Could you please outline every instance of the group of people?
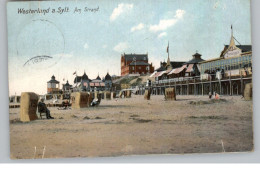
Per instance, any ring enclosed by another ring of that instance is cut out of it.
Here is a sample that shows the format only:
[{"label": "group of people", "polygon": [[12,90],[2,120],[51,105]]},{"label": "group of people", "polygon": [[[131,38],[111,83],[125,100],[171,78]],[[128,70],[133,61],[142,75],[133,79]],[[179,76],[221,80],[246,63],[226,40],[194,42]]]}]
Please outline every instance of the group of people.
[{"label": "group of people", "polygon": [[[209,93],[209,99],[216,98],[214,99],[219,99],[219,94],[215,92],[213,92],[213,95],[210,91]],[[213,96],[214,96],[214,97],[213,98]]]}]

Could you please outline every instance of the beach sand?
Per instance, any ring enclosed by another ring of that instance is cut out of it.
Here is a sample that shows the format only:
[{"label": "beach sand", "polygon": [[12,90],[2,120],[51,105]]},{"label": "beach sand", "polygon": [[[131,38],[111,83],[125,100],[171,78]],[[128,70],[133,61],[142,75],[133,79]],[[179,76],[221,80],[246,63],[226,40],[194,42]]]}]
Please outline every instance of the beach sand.
[{"label": "beach sand", "polygon": [[42,158],[44,145],[45,147],[44,158],[100,157],[130,155],[159,154],[211,153],[226,152],[244,152],[253,150],[252,107],[252,101],[246,101],[237,96],[229,96],[221,97],[221,101],[216,102],[208,100],[208,96],[177,96],[177,101],[165,101],[162,95],[151,96],[151,100],[144,100],[144,97],[140,95],[132,95],[132,98],[111,100],[102,100],[100,107],[92,107],[76,110],[77,109],[59,110],[55,107],[49,108],[54,120],[40,119],[26,123],[18,122],[20,108],[10,109],[10,157],[13,159],[25,159]]}]

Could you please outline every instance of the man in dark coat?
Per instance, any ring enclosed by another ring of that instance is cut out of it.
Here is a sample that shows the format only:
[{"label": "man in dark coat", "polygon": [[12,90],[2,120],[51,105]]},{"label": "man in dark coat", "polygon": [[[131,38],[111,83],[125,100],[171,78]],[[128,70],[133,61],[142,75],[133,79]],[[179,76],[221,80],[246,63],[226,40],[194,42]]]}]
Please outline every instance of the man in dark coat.
[{"label": "man in dark coat", "polygon": [[44,102],[44,101],[43,97],[38,104],[38,111],[42,113],[46,113],[46,114],[47,119],[53,119],[55,118],[51,117],[50,112],[50,110],[49,110]]}]

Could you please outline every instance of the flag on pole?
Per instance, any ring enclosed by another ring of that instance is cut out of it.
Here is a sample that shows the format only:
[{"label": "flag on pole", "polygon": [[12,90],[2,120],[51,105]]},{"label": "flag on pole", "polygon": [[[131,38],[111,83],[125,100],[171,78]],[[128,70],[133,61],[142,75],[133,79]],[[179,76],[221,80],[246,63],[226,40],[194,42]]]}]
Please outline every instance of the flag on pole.
[{"label": "flag on pole", "polygon": [[74,76],[76,74],[76,70],[73,74]]}]

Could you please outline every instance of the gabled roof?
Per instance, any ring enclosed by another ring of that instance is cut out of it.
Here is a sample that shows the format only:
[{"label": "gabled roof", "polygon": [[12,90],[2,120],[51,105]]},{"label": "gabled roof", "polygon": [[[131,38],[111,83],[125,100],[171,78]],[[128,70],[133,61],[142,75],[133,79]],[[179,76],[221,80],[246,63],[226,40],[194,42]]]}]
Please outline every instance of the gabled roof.
[{"label": "gabled roof", "polygon": [[101,77],[100,79],[99,74],[96,79],[99,80],[101,80]]},{"label": "gabled roof", "polygon": [[126,61],[134,61],[134,57],[136,61],[148,61],[148,55],[146,54],[124,54],[124,57]]},{"label": "gabled roof", "polygon": [[112,78],[109,74],[108,72],[106,76],[105,75],[105,80],[112,80]]},{"label": "gabled roof", "polygon": [[[236,45],[236,47],[242,50],[242,54],[244,52],[246,52],[252,51],[252,45]],[[220,57],[222,57],[227,49],[228,49],[229,45],[224,45],[224,48],[220,55]]]}]

